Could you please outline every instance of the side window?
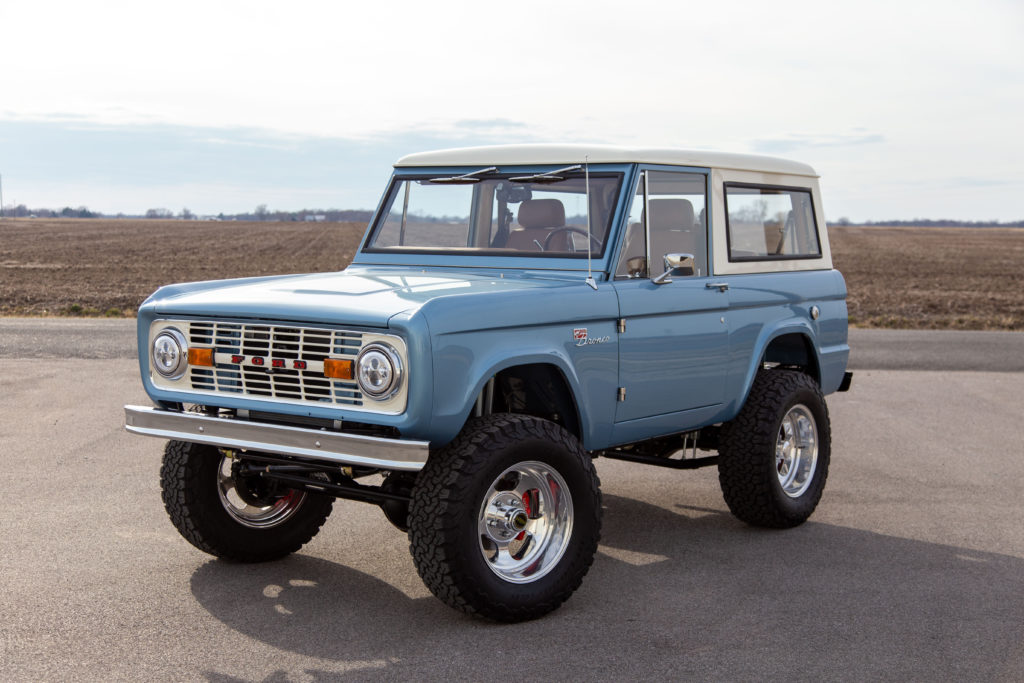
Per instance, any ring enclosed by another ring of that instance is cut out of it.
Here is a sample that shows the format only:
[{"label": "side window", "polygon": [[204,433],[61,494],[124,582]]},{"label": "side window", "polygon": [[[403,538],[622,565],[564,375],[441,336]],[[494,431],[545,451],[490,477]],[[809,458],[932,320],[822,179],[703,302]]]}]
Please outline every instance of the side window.
[{"label": "side window", "polygon": [[[644,171],[630,210],[624,247],[616,272],[618,277],[655,277],[665,272],[664,255],[672,253],[692,254],[694,258],[694,276],[707,276],[706,178],[704,174],[661,171]],[[649,239],[650,264],[647,263]]]},{"label": "side window", "polygon": [[750,261],[813,258],[821,257],[821,252],[810,189],[780,188],[726,183],[725,190],[729,252],[729,261]]}]

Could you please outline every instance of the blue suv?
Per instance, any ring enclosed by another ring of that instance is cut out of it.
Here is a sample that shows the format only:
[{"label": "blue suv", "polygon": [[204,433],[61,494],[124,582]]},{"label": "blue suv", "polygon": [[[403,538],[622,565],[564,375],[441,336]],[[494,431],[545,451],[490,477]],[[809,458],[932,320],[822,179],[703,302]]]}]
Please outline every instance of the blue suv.
[{"label": "blue suv", "polygon": [[849,388],[846,287],[832,263],[816,174],[805,164],[765,157],[673,150],[561,145],[516,145],[445,150],[411,155],[399,160],[357,255],[345,271],[173,285],[161,288],[142,304],[137,318],[141,376],[154,407],[125,406],[127,430],[168,440],[160,476],[166,510],[183,537],[202,551],[237,561],[267,561],[295,552],[319,531],[337,497],[375,503],[408,538],[417,569],[430,591],[452,607],[499,621],[531,620],[556,608],[579,586],[594,558],[601,526],[601,496],[593,459],[603,457],[677,469],[717,466],[725,501],[739,520],[762,527],[792,527],[809,518],[823,493],[830,457],[830,425],[824,395]]}]

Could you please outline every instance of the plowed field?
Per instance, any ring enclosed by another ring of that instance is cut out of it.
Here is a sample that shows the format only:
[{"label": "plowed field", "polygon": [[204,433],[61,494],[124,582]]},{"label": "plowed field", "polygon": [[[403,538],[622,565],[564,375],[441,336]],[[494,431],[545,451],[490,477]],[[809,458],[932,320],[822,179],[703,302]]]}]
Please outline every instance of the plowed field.
[{"label": "plowed field", "polygon": [[159,286],[169,283],[262,275],[340,270],[351,261],[366,226],[360,223],[251,222],[212,222],[167,220],[45,219],[0,220],[0,315],[84,315],[133,316],[140,303]]},{"label": "plowed field", "polygon": [[927,228],[846,227],[829,229],[834,264],[845,276],[849,291],[848,303],[851,323],[863,327],[957,329],[1024,330],[1024,229],[970,228]]},{"label": "plowed field", "polygon": [[[90,315],[131,316],[145,297],[162,284],[257,275],[339,270],[350,262],[366,225],[359,223],[188,222],[170,220],[0,219],[0,315]],[[830,229],[834,262],[848,280],[851,323],[861,326],[915,328],[1024,330],[1024,229],[843,227]]]}]

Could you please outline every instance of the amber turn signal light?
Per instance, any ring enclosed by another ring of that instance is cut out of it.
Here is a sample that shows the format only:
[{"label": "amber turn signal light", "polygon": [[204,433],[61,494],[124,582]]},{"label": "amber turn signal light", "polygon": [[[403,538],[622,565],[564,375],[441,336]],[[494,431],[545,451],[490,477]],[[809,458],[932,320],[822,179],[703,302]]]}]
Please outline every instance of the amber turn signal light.
[{"label": "amber turn signal light", "polygon": [[353,360],[334,359],[329,358],[324,360],[324,375],[330,378],[350,380],[353,379]]},{"label": "amber turn signal light", "polygon": [[214,366],[214,349],[210,348],[188,348],[188,361],[189,365],[202,366],[206,366],[210,367]]}]

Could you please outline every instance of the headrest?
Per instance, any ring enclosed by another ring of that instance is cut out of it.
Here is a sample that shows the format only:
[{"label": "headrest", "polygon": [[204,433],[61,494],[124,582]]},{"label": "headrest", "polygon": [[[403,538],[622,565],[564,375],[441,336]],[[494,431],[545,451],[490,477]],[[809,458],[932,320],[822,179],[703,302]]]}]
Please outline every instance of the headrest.
[{"label": "headrest", "polygon": [[668,198],[652,198],[648,200],[650,215],[650,228],[657,230],[669,229],[682,230],[689,230],[693,228],[695,215],[692,203],[688,199]]},{"label": "headrest", "polygon": [[565,225],[565,211],[562,202],[556,199],[536,199],[523,201],[520,205],[518,212],[518,222],[522,227],[530,229],[560,227]]}]

